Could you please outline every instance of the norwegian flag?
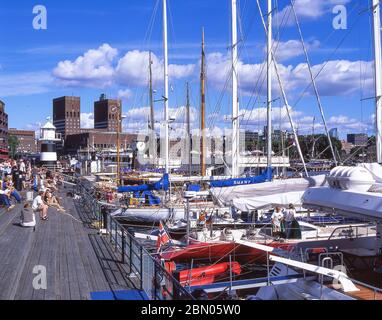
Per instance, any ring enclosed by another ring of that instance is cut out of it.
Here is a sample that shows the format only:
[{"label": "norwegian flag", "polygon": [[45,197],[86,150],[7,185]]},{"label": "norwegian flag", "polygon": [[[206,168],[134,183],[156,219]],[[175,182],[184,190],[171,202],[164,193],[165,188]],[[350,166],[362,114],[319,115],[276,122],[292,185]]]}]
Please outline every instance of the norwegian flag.
[{"label": "norwegian flag", "polygon": [[157,240],[157,250],[159,251],[162,245],[166,244],[166,243],[170,242],[170,238],[165,229],[163,225],[162,220],[159,225],[159,232]]}]

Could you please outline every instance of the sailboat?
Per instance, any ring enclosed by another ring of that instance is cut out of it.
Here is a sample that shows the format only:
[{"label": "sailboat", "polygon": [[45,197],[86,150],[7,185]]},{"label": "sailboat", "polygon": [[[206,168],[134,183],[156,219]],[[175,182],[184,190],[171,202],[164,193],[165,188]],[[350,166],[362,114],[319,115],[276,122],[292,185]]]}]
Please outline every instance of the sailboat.
[{"label": "sailboat", "polygon": [[304,207],[313,208],[323,211],[337,212],[342,214],[365,218],[376,223],[377,234],[375,244],[375,251],[378,255],[382,253],[382,203],[381,182],[380,177],[382,170],[381,164],[382,162],[382,67],[381,34],[380,3],[378,0],[373,0],[373,26],[374,30],[375,90],[376,126],[376,143],[377,159],[378,163],[374,164],[363,164],[357,167],[337,167],[332,170],[328,176],[329,186],[310,188],[304,193],[303,200]]},{"label": "sailboat", "polygon": [[[280,76],[272,47],[272,1],[268,0],[267,25],[264,21],[263,15],[261,14],[264,28],[267,35],[267,168],[260,176],[241,178],[237,178],[238,170],[238,146],[235,139],[238,129],[237,76],[236,66],[237,56],[236,4],[236,0],[232,0],[232,58],[233,98],[233,156],[232,167],[233,179],[212,181],[210,183],[212,196],[219,205],[224,206],[234,205],[237,209],[247,212],[274,205],[287,205],[290,203],[300,204],[303,193],[310,187],[325,185],[325,175],[321,175],[313,177],[309,177],[299,143],[297,133],[292,119],[288,109],[287,112],[295,139],[297,149],[305,169],[306,177],[293,179],[281,180],[273,180],[272,173],[272,83],[272,67],[276,72],[277,78],[285,105],[289,106],[285,91]],[[260,6],[258,11],[262,12]]]}]

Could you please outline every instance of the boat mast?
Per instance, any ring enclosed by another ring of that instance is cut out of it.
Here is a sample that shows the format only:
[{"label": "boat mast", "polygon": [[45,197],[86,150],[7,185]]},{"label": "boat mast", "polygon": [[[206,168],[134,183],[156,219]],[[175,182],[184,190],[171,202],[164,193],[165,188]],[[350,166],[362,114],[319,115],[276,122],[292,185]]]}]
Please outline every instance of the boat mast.
[{"label": "boat mast", "polygon": [[376,147],[377,159],[378,163],[382,163],[382,73],[382,64],[381,41],[381,31],[380,8],[380,0],[373,0],[373,14],[374,36],[375,64],[375,84],[376,106]]},{"label": "boat mast", "polygon": [[270,168],[272,167],[272,68],[272,36],[272,0],[268,0],[268,8],[267,31],[268,29],[267,36],[267,167]]},{"label": "boat mast", "polygon": [[190,176],[191,176],[192,170],[192,154],[191,156],[192,146],[191,130],[190,121],[190,95],[189,84],[187,81],[186,88],[186,112],[187,132],[187,137],[188,145],[187,149],[188,155],[189,175]]},{"label": "boat mast", "polygon": [[232,177],[238,177],[239,173],[238,163],[239,151],[239,116],[238,93],[238,85],[237,64],[238,60],[237,39],[237,0],[232,0]]},{"label": "boat mast", "polygon": [[152,55],[150,50],[149,57],[149,90],[150,110],[150,130],[149,134],[150,134],[151,147],[150,149],[152,153],[152,158],[153,164],[155,167],[156,163],[156,151],[157,153],[156,144],[155,126],[154,111],[154,102],[153,87],[152,66],[153,62],[152,61]]},{"label": "boat mast", "polygon": [[200,127],[201,133],[201,156],[200,160],[201,166],[201,175],[203,178],[206,174],[206,160],[205,149],[206,145],[205,128],[205,48],[204,27],[202,30],[202,42],[201,65],[201,73],[200,77],[201,87],[201,123]]},{"label": "boat mast", "polygon": [[169,174],[169,111],[169,105],[168,101],[169,93],[169,85],[168,62],[168,48],[167,25],[167,0],[163,0],[163,36],[164,48],[163,46],[164,52],[164,98],[163,96],[164,104],[164,110],[165,132],[164,150],[165,156],[165,173]]}]

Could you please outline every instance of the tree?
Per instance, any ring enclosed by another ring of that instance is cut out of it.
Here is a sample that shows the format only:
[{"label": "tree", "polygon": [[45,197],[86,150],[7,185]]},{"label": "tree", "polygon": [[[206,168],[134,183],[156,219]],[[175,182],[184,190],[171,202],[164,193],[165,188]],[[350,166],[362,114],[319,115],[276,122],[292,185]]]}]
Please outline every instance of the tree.
[{"label": "tree", "polygon": [[9,149],[11,158],[15,158],[15,156],[17,152],[17,147],[19,146],[20,142],[17,136],[15,136],[11,135],[10,137],[9,135],[8,141]]},{"label": "tree", "polygon": [[[333,159],[331,148],[330,148],[327,136],[322,134],[316,134],[318,135],[299,136],[299,140],[302,153],[304,157],[305,161],[309,162],[311,160],[315,158],[322,159]],[[342,147],[341,141],[333,137],[331,139],[337,158],[339,153],[340,154]],[[295,159],[299,158],[296,148],[292,148],[291,153],[291,158]],[[313,144],[314,146],[314,154],[312,158]],[[288,143],[293,145],[293,140]]]}]

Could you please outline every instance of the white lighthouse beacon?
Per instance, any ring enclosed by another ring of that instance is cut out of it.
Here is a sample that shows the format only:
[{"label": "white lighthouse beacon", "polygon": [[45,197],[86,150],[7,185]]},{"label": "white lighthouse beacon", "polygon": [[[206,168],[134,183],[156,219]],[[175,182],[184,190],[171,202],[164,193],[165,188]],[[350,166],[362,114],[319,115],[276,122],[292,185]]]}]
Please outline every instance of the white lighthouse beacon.
[{"label": "white lighthouse beacon", "polygon": [[56,143],[62,140],[57,133],[56,135],[56,128],[50,120],[50,118],[47,118],[47,123],[41,128],[40,137],[41,146],[40,161],[42,165],[48,168],[55,169],[57,162]]}]

